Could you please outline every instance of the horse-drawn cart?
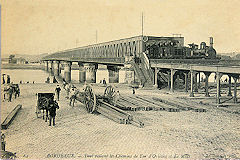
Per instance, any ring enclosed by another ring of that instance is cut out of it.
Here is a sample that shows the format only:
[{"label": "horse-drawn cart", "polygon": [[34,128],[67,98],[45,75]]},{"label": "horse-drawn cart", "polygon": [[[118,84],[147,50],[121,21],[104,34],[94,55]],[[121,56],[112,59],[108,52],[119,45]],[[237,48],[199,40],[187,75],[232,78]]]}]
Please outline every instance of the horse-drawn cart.
[{"label": "horse-drawn cart", "polygon": [[41,115],[41,110],[43,110],[43,120],[44,118],[44,109],[45,111],[48,107],[50,103],[54,103],[54,93],[37,93],[37,99],[36,114],[38,119],[39,115],[40,113]]}]

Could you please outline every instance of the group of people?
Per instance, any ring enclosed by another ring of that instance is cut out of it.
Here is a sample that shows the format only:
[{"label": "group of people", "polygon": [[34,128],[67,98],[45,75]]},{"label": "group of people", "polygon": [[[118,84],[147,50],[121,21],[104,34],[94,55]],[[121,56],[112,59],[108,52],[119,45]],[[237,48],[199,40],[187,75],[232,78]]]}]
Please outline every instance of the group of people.
[{"label": "group of people", "polygon": [[107,85],[105,78],[102,80],[100,80],[100,85],[102,83],[104,86],[108,86]]},{"label": "group of people", "polygon": [[[55,76],[53,76],[53,81],[51,82],[55,83],[59,83],[58,82]],[[50,83],[50,77],[47,77],[46,81],[44,82],[46,83]]]},{"label": "group of people", "polygon": [[[10,82],[10,75],[3,74],[2,75],[2,84],[10,84],[11,80]],[[5,75],[7,76],[7,81],[5,81]]]},{"label": "group of people", "polygon": [[79,90],[72,84],[64,82],[63,85],[64,88],[67,92],[67,97],[65,98],[69,98],[70,102],[69,103],[70,107],[72,105],[74,108],[74,102],[75,104],[76,97],[79,92]]},{"label": "group of people", "polygon": [[7,75],[7,81],[5,81],[5,75],[7,74],[3,74],[2,77],[3,77],[2,81],[3,87],[2,86],[3,90],[2,89],[3,96],[3,100],[4,102],[7,98],[8,102],[11,102],[12,101],[12,97],[15,96],[15,99],[20,96],[20,89],[18,84],[13,84],[13,82],[11,82],[10,77],[10,75]]},{"label": "group of people", "polygon": [[15,98],[15,99],[20,96],[20,89],[18,84],[17,84],[9,83],[11,84],[6,84],[3,89],[3,94],[4,98],[3,96],[4,100],[3,98],[4,102],[7,98],[9,103],[10,102],[12,101],[12,97],[14,94]]}]

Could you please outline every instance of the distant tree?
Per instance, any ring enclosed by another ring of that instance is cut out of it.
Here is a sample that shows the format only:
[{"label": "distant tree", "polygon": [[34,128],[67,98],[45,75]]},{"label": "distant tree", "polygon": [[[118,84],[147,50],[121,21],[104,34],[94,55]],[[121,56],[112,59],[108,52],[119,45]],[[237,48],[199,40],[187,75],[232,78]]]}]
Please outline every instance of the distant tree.
[{"label": "distant tree", "polygon": [[10,55],[9,58],[9,63],[13,63],[13,58],[14,60],[15,55]]},{"label": "distant tree", "polygon": [[236,59],[240,60],[240,54],[238,54],[233,58]]}]

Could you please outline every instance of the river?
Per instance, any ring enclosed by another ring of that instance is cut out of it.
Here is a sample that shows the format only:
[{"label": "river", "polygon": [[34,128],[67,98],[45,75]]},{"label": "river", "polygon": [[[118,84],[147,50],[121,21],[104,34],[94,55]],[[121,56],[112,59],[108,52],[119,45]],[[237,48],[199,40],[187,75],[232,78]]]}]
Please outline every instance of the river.
[{"label": "river", "polygon": [[[3,69],[1,70],[1,74],[11,75],[10,76],[11,82],[16,83],[20,83],[21,80],[23,84],[24,83],[28,83],[26,82],[33,83],[45,83],[47,77],[50,77],[50,81],[52,82],[52,78],[54,78],[47,72],[42,70],[38,70],[22,69]],[[79,71],[77,70],[72,70],[72,75],[71,73],[73,83],[76,82],[74,83],[78,82],[78,75]],[[65,73],[62,71],[61,75],[63,75]],[[6,80],[6,75],[5,77],[5,82]]]}]

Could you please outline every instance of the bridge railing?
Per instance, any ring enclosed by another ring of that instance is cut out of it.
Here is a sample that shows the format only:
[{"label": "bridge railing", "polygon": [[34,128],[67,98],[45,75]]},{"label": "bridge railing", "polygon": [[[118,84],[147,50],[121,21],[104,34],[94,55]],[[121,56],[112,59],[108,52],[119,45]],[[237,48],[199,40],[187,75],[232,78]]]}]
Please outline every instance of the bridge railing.
[{"label": "bridge railing", "polygon": [[220,60],[218,59],[150,59],[149,61],[153,63],[176,63],[180,64],[178,63],[183,64],[219,64]]}]

